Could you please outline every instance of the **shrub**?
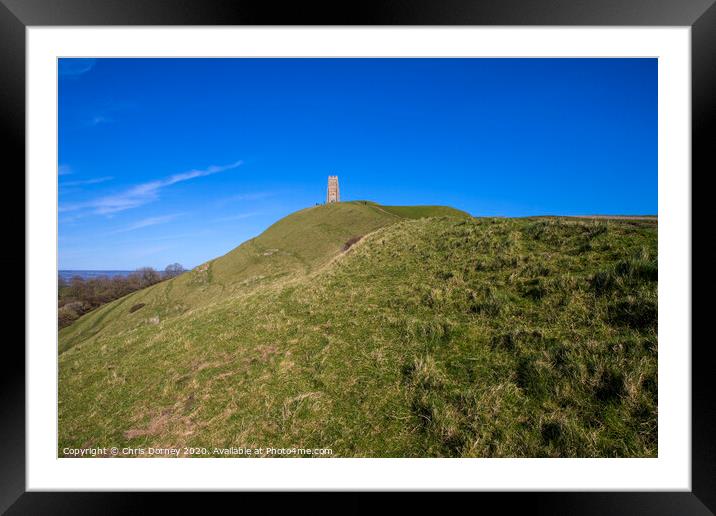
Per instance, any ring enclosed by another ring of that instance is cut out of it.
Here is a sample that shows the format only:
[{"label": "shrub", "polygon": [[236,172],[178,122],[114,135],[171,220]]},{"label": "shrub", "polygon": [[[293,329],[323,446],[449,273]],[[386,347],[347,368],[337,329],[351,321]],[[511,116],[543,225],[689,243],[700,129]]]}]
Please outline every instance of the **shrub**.
[{"label": "shrub", "polygon": [[60,328],[62,328],[69,325],[77,319],[87,311],[87,307],[81,302],[70,302],[58,308],[58,324]]},{"label": "shrub", "polygon": [[59,328],[63,328],[68,326],[78,318],[77,314],[71,310],[70,310],[65,307],[61,307],[58,311],[58,322]]}]

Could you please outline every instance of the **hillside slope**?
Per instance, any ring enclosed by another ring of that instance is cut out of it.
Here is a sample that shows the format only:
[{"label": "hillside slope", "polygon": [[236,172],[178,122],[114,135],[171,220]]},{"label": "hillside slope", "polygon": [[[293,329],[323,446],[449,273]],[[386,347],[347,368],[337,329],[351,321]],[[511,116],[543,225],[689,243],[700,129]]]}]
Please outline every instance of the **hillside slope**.
[{"label": "hillside slope", "polygon": [[[329,447],[338,456],[656,456],[657,260],[657,226],[653,222],[504,219],[473,219],[460,216],[421,218],[423,210],[393,210],[367,203],[343,203],[304,210],[276,223],[263,234],[191,273],[122,299],[86,316],[60,333],[59,446],[112,446],[207,447],[211,455],[214,447]],[[346,240],[367,235],[344,252]],[[138,302],[147,305],[129,313]]]},{"label": "hillside slope", "polygon": [[[412,210],[398,214],[374,203],[358,201],[312,207],[294,213],[278,221],[257,237],[246,242],[223,256],[210,261],[181,276],[135,293],[110,303],[84,316],[72,325],[60,331],[60,353],[80,342],[86,342],[102,331],[123,331],[144,323],[148,316],[162,321],[200,306],[204,308],[220,300],[250,291],[256,288],[314,270],[335,256],[349,239],[365,235],[378,228],[405,218],[421,218],[439,214],[460,217],[469,217],[467,213],[449,207],[435,206],[398,207]],[[145,306],[135,312],[130,311],[141,303]]]}]

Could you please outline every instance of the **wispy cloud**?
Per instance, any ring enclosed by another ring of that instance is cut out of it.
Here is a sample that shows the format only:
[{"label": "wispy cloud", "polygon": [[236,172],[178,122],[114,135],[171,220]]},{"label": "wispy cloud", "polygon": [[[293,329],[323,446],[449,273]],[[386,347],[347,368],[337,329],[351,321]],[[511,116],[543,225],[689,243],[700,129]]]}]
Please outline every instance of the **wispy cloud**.
[{"label": "wispy cloud", "polygon": [[100,197],[89,201],[62,205],[58,208],[60,212],[67,212],[81,210],[90,210],[94,213],[106,215],[138,207],[158,199],[160,191],[164,188],[177,183],[214,174],[236,168],[241,165],[241,160],[227,165],[217,166],[211,166],[203,170],[193,170],[172,175],[167,178],[140,184],[118,194]]},{"label": "wispy cloud", "polygon": [[90,127],[94,127],[106,124],[114,123],[119,115],[127,111],[136,109],[136,105],[134,103],[120,100],[107,100],[96,106],[88,113],[85,116],[84,124]]},{"label": "wispy cloud", "polygon": [[132,231],[143,228],[147,227],[166,223],[172,221],[182,214],[169,214],[171,215],[158,216],[146,218],[138,221],[126,227],[113,232],[116,233],[122,233]]},{"label": "wispy cloud", "polygon": [[62,176],[72,174],[72,171],[69,165],[63,164],[58,166],[58,176]]},{"label": "wispy cloud", "polygon": [[259,214],[261,212],[249,212],[245,213],[242,213],[224,217],[214,219],[214,222],[219,222],[239,220],[249,218]]},{"label": "wispy cloud", "polygon": [[95,65],[97,60],[89,58],[60,58],[58,66],[58,71],[60,76],[77,76],[89,72]]},{"label": "wispy cloud", "polygon": [[105,177],[93,178],[84,180],[70,181],[66,182],[62,182],[61,186],[79,186],[84,185],[97,184],[109,181],[115,178],[111,176],[107,176]]},{"label": "wispy cloud", "polygon": [[88,121],[87,125],[92,126],[96,126],[105,123],[109,123],[113,120],[103,115],[97,115],[92,118],[92,119]]}]

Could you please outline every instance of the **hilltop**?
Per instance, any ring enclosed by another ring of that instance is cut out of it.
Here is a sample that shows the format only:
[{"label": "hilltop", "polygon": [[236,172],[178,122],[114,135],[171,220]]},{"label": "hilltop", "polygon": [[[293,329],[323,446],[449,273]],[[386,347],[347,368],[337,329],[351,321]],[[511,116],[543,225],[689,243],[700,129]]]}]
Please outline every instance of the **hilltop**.
[{"label": "hilltop", "polygon": [[178,277],[109,303],[59,331],[59,450],[67,446],[277,447],[332,448],[335,456],[634,456],[649,457],[657,455],[657,221],[561,219],[476,219],[454,208],[430,206],[382,206],[364,200],[318,206],[295,212],[232,251]]},{"label": "hilltop", "polygon": [[[136,323],[141,324],[148,313],[160,320],[200,307],[204,308],[219,301],[311,273],[341,254],[342,249],[349,240],[361,237],[381,227],[406,219],[442,215],[461,218],[471,217],[466,212],[443,206],[382,206],[367,200],[315,206],[298,211],[278,221],[257,237],[247,241],[225,255],[200,265],[190,272],[155,287],[145,289],[103,306],[60,332],[60,353],[78,343],[91,338],[107,327],[115,326],[125,330]],[[140,304],[144,305],[133,316],[132,308]]]}]

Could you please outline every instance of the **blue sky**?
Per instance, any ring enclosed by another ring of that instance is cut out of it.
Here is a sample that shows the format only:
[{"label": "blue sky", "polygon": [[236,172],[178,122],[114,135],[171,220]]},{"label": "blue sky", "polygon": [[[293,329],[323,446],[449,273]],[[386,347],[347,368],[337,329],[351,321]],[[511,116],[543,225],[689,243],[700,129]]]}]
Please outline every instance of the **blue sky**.
[{"label": "blue sky", "polygon": [[162,269],[175,261],[189,268],[225,253],[289,213],[324,201],[327,175],[338,174],[343,200],[369,199],[384,204],[447,204],[480,216],[522,216],[544,214],[655,214],[657,210],[657,60],[645,59],[61,59],[59,65],[59,268],[131,270],[144,265]]}]

